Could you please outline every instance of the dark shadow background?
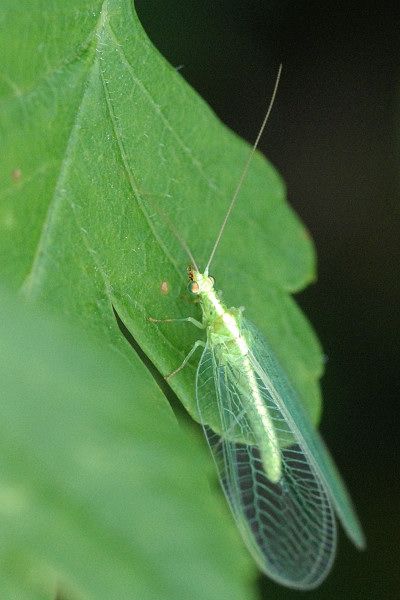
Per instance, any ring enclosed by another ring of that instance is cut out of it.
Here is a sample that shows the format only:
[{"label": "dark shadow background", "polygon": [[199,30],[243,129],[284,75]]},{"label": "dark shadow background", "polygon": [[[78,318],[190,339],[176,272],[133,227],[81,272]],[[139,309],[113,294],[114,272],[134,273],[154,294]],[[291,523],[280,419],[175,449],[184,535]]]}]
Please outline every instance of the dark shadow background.
[{"label": "dark shadow background", "polygon": [[[277,101],[261,149],[280,171],[287,183],[289,200],[308,227],[316,243],[319,260],[319,281],[297,297],[299,302],[314,325],[329,359],[322,383],[325,403],[322,431],[351,490],[366,531],[368,548],[363,554],[355,551],[341,530],[338,555],[332,574],[320,588],[307,594],[307,598],[386,599],[400,597],[399,557],[400,547],[400,473],[396,451],[399,445],[398,411],[399,263],[399,215],[400,181],[398,169],[400,100],[400,3],[386,4],[371,3],[256,0],[135,0],[141,21],[153,42],[174,66],[183,65],[182,73],[228,125],[252,143],[265,112],[280,60],[285,66]],[[261,598],[289,599],[301,596],[260,577]]]}]

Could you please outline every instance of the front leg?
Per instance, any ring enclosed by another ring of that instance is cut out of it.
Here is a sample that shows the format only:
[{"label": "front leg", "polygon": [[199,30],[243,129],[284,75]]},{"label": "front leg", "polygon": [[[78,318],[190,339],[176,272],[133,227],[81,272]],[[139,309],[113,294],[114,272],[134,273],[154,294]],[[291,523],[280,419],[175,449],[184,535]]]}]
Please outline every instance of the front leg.
[{"label": "front leg", "polygon": [[189,316],[190,317],[182,318],[157,319],[150,317],[148,317],[148,321],[152,322],[153,323],[166,323],[185,322],[189,322],[191,323],[200,329],[205,329],[205,325],[199,321]]}]

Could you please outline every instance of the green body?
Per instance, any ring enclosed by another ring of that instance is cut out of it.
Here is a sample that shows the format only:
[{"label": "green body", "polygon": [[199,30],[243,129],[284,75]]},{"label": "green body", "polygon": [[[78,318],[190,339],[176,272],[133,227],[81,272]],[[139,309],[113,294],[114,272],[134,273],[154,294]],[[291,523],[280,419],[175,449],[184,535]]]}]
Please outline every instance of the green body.
[{"label": "green body", "polygon": [[260,395],[256,372],[255,372],[250,359],[250,348],[241,326],[241,310],[234,308],[229,309],[223,304],[213,286],[213,279],[205,275],[195,271],[192,276],[198,287],[198,292],[203,315],[203,322],[207,330],[208,343],[214,350],[218,364],[231,367],[227,372],[232,372],[235,376],[235,383],[245,407],[247,417],[251,423],[255,436],[254,442],[259,448],[266,473],[271,482],[277,482],[281,475],[281,463],[279,441],[267,407]]}]

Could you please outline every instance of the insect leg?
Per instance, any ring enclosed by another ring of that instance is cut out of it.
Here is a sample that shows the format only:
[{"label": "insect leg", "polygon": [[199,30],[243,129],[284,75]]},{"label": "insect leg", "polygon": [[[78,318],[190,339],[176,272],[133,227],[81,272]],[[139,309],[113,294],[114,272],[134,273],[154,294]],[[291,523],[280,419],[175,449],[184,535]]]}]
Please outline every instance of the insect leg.
[{"label": "insect leg", "polygon": [[199,346],[205,347],[206,343],[202,340],[197,340],[189,352],[184,359],[180,366],[171,373],[164,378],[168,380],[174,376],[184,368],[189,360],[193,354],[197,349]]},{"label": "insect leg", "polygon": [[148,321],[149,321],[153,323],[166,323],[185,322],[189,322],[201,329],[205,329],[205,325],[199,321],[189,316],[190,317],[182,318],[177,318],[161,319],[157,319],[150,317],[148,317]]}]

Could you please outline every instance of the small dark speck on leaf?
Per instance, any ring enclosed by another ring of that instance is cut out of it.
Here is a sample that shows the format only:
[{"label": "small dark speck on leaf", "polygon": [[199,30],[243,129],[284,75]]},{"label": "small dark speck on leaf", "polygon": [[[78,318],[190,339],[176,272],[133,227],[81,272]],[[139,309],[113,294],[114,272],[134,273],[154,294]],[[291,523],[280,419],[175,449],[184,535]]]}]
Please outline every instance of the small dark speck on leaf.
[{"label": "small dark speck on leaf", "polygon": [[18,182],[20,181],[22,177],[22,173],[21,169],[17,168],[15,168],[11,173],[11,177],[14,182]]}]

